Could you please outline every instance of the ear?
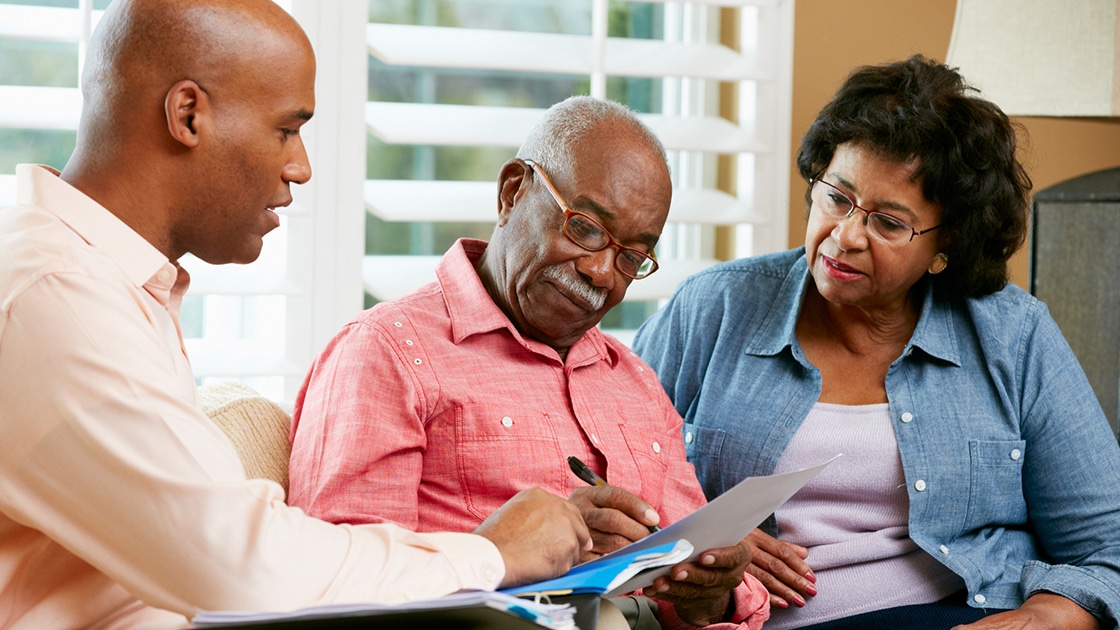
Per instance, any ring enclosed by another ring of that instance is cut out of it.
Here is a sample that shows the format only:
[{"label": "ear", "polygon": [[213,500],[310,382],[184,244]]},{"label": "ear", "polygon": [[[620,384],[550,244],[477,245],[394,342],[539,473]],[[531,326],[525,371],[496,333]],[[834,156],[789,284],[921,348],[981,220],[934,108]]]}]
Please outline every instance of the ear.
[{"label": "ear", "polygon": [[200,128],[203,124],[210,111],[208,97],[199,85],[192,80],[181,80],[173,85],[168,92],[165,99],[165,115],[171,137],[185,146],[192,148],[197,146],[200,141]]},{"label": "ear", "polygon": [[508,221],[515,205],[528,190],[528,186],[531,181],[529,165],[519,158],[513,158],[505,163],[500,171],[498,181],[499,188],[498,201],[498,226],[503,227]]}]

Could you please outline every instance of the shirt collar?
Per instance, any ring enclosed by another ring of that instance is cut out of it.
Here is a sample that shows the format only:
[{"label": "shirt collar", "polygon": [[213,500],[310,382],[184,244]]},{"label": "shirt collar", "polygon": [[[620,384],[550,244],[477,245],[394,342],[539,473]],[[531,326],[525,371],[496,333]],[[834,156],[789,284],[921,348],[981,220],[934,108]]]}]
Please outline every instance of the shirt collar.
[{"label": "shirt collar", "polygon": [[771,302],[767,313],[754,338],[747,344],[746,351],[749,355],[772,356],[778,354],[788,347],[798,347],[796,339],[796,325],[808,280],[808,268],[803,248],[801,254],[789,270],[777,293]]},{"label": "shirt collar", "polygon": [[[791,267],[777,294],[771,303],[769,310],[755,337],[746,348],[748,355],[771,356],[778,354],[788,347],[799,347],[796,338],[796,325],[810,277],[804,248],[800,248],[802,253]],[[903,352],[904,356],[908,355],[912,348],[917,348],[931,356],[960,366],[960,352],[957,346],[953,323],[953,309],[951,304],[934,296],[933,283],[924,282],[921,312],[915,331]]]},{"label": "shirt collar", "polygon": [[39,207],[56,216],[84,240],[99,250],[119,267],[134,285],[140,288],[164,271],[168,272],[162,280],[169,287],[175,284],[177,267],[162,253],[116,216],[92,199],[60,178],[58,170],[42,165],[21,164],[16,166],[17,184],[17,204]]},{"label": "shirt collar", "polygon": [[[505,329],[524,347],[536,353],[556,358],[555,350],[541,342],[524,337],[507,316],[492,299],[478,275],[475,266],[487,247],[487,241],[463,238],[457,241],[442,258],[435,272],[450,315],[453,342],[458,344],[470,336]],[[569,349],[566,362],[570,367],[607,359],[613,366],[619,359],[618,353],[606,343],[597,327],[590,330]]]},{"label": "shirt collar", "polygon": [[961,363],[961,354],[954,328],[954,307],[951,302],[935,297],[934,282],[925,281],[922,309],[918,324],[904,353],[909,353],[912,348],[917,348],[931,356],[948,362],[959,367]]}]

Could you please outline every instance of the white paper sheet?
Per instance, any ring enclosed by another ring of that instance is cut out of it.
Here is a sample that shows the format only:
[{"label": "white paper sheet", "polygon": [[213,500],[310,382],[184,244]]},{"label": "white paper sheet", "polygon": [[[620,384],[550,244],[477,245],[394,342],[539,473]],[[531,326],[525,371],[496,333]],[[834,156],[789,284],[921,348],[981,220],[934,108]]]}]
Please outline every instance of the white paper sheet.
[{"label": "white paper sheet", "polygon": [[[736,544],[740,541],[825,467],[841,455],[839,454],[822,464],[792,472],[768,476],[747,478],[703,507],[675,523],[641,540],[619,549],[603,557],[632,552],[681,539],[689,540],[695,550],[687,561],[696,561],[704,551]],[[608,597],[632,591],[649,585],[657,577],[667,574],[672,567],[667,566],[641,573],[606,593]]]}]

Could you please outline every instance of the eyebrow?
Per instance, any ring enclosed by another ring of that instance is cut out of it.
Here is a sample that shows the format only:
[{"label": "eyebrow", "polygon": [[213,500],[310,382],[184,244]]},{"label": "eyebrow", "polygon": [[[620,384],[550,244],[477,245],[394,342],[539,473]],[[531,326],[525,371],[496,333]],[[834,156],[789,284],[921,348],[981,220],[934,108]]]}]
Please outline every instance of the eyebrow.
[{"label": "eyebrow", "polygon": [[300,109],[290,113],[292,117],[301,119],[305,121],[309,121],[313,116],[314,112],[306,109]]},{"label": "eyebrow", "polygon": [[[613,223],[616,218],[615,214],[593,200],[582,197],[577,197],[581,211],[589,210],[599,218],[601,222],[608,222]],[[659,240],[659,235],[647,232],[642,232],[634,239],[648,246],[649,250],[652,251]],[[576,202],[568,202],[574,206]]]},{"label": "eyebrow", "polygon": [[[906,206],[890,200],[875,200],[873,211],[880,211],[883,209],[889,209],[901,212],[907,215],[912,219],[917,218],[917,214],[913,210]],[[853,183],[840,176],[833,173],[827,173],[835,178],[839,183],[852,192],[856,192],[858,190]]]}]

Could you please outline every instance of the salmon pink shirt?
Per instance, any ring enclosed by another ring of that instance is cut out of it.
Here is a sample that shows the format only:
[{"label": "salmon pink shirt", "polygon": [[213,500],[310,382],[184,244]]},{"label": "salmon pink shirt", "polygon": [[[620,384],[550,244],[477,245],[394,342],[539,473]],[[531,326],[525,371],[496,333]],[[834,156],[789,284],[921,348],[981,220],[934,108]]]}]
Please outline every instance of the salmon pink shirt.
[{"label": "salmon pink shirt", "polygon": [[[537,486],[564,497],[585,484],[570,471],[566,457],[575,455],[610,482],[641,497],[658,511],[665,526],[706,504],[692,465],[686,460],[680,418],[650,368],[622,343],[593,327],[570,348],[564,361],[551,346],[522,335],[487,293],[474,267],[486,248],[485,241],[461,239],[447,253],[438,265],[436,281],[401,299],[382,303],[359,315],[328,344],[314,364],[296,401],[290,469],[290,501],[318,517],[341,523],[394,523],[421,531],[471,531],[521,489]],[[768,616],[768,594],[752,577],[735,592],[736,620],[753,629]],[[677,625],[667,604],[662,606],[661,624]]]}]

